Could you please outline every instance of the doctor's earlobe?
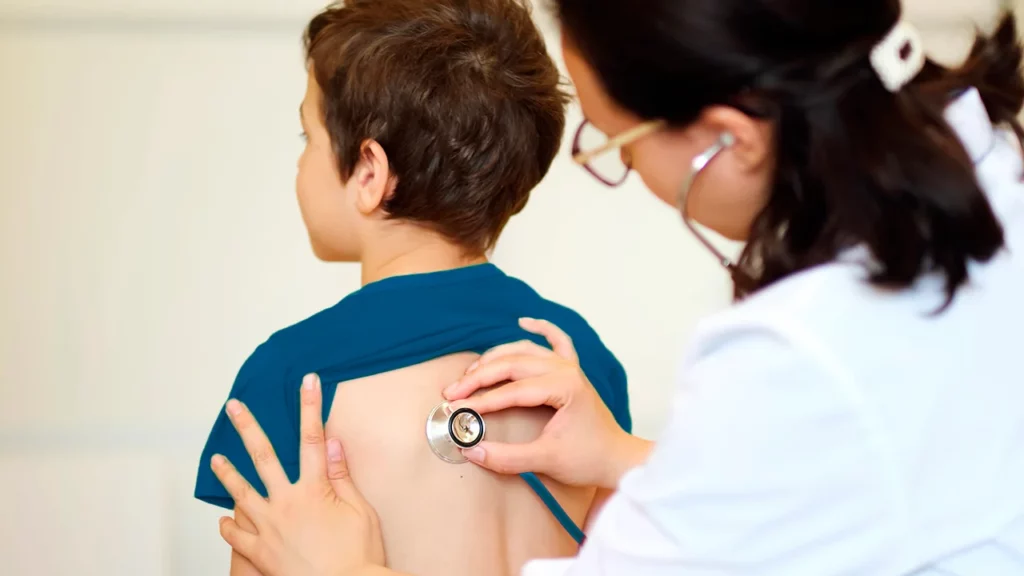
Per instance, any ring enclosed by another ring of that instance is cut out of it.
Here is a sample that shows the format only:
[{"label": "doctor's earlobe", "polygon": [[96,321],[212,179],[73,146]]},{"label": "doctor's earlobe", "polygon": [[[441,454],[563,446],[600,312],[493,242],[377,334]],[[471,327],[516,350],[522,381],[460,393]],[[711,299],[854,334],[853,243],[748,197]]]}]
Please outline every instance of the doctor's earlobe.
[{"label": "doctor's earlobe", "polygon": [[772,158],[773,139],[773,128],[769,121],[750,116],[735,108],[720,106],[711,108],[704,113],[701,119],[707,127],[715,130],[718,134],[716,145],[729,150],[733,160],[739,164],[739,168],[745,171],[757,171]]}]

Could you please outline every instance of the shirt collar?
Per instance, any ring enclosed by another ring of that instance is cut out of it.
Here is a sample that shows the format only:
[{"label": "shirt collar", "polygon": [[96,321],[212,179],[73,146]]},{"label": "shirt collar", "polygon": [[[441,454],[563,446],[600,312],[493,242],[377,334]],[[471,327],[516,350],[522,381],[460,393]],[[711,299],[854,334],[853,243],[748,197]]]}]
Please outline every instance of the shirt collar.
[{"label": "shirt collar", "polygon": [[979,92],[976,88],[970,88],[961,94],[952,102],[948,105],[944,112],[945,119],[957,135],[965,148],[969,157],[974,164],[978,164],[992,149],[995,144],[996,131],[989,117]]}]

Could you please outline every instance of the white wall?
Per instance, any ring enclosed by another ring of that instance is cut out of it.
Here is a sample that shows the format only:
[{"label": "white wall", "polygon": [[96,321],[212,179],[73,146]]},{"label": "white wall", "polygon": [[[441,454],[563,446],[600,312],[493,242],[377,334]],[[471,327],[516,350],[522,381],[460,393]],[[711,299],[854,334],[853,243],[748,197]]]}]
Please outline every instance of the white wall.
[{"label": "white wall", "polygon": [[[226,573],[227,553],[216,535],[216,510],[191,500],[192,482],[204,437],[244,356],[271,332],[331,304],[358,286],[355,267],[321,265],[309,252],[293,195],[294,162],[300,149],[296,109],[305,85],[299,38],[305,19],[320,6],[320,0],[7,0],[0,8],[0,427],[0,575],[200,576]],[[524,213],[511,223],[494,257],[500,265],[586,315],[628,367],[637,432],[655,437],[662,423],[675,357],[697,319],[729,301],[724,274],[683,230],[674,213],[654,201],[636,181],[616,191],[600,187],[562,155]]]}]

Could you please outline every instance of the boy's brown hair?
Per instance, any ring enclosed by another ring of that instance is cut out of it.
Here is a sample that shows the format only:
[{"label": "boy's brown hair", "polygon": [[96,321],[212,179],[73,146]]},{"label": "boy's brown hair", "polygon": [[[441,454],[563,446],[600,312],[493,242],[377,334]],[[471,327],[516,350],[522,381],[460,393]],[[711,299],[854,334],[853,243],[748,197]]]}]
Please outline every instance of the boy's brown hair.
[{"label": "boy's brown hair", "polygon": [[523,0],[353,0],[331,6],[311,20],[304,36],[309,67],[323,93],[321,113],[335,148],[342,177],[347,179],[358,162],[362,143],[372,139],[383,147],[398,184],[383,206],[389,217],[416,222],[437,231],[472,252],[481,253],[492,247],[508,220],[524,207],[531,191],[546,174],[563,138],[567,97],[561,86],[561,78]]}]

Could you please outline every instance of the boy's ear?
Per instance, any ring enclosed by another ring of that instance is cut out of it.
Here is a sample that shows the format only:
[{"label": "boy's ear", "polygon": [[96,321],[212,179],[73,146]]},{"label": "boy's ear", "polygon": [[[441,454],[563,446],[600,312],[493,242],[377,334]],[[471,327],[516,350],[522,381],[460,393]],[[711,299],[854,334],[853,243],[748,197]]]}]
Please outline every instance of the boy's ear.
[{"label": "boy's ear", "polygon": [[388,158],[382,147],[375,140],[368,140],[362,143],[360,150],[360,158],[353,171],[351,182],[355,186],[357,208],[363,215],[369,215],[381,208],[383,203],[391,193],[394,183],[390,172]]}]

